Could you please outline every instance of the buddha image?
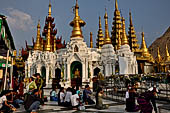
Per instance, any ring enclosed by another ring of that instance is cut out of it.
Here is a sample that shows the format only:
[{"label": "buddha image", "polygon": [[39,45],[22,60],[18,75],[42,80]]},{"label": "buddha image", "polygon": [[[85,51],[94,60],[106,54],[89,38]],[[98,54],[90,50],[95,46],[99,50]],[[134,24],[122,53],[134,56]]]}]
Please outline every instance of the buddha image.
[{"label": "buddha image", "polygon": [[79,68],[77,68],[74,74],[74,78],[80,78],[80,71],[77,69]]}]

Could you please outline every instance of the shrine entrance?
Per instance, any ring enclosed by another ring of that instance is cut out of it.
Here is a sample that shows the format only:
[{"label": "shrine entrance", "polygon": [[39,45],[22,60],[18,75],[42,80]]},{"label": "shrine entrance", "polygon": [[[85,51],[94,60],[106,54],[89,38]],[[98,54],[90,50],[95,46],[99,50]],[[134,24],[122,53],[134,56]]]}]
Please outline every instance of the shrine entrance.
[{"label": "shrine entrance", "polygon": [[82,66],[81,62],[77,61],[73,61],[75,62],[72,62],[70,70],[70,75],[71,73],[70,77],[71,75],[71,86],[81,86],[82,84]]},{"label": "shrine entrance", "polygon": [[42,66],[41,69],[41,76],[44,81],[46,81],[46,70],[45,66]]}]

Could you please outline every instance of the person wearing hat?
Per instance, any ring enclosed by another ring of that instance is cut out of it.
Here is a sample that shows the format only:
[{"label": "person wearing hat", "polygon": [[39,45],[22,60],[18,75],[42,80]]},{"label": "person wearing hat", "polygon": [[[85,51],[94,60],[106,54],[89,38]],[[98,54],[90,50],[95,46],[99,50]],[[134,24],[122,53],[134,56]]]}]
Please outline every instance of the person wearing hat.
[{"label": "person wearing hat", "polygon": [[150,88],[145,92],[140,95],[137,100],[137,101],[140,106],[140,107],[141,112],[139,113],[152,113],[154,107],[154,109],[155,113],[157,113],[157,109],[155,99],[156,94],[158,91],[156,87],[152,87]]}]

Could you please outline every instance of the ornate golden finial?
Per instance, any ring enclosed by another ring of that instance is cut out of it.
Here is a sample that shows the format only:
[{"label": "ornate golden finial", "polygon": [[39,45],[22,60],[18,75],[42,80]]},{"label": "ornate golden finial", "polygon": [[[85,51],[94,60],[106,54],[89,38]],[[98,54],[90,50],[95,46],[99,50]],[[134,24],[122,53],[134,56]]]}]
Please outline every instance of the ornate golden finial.
[{"label": "ornate golden finial", "polygon": [[52,36],[50,34],[51,30],[50,32],[51,28],[50,22],[49,21],[48,26],[47,39],[46,40],[45,51],[51,51],[50,36]]},{"label": "ornate golden finial", "polygon": [[36,42],[34,46],[34,50],[40,50],[41,49],[41,45],[40,42],[41,44],[40,39],[40,20],[38,21],[37,30],[37,35]]},{"label": "ornate golden finial", "polygon": [[49,7],[48,16],[51,17],[51,1],[49,1]]},{"label": "ornate golden finial", "polygon": [[56,35],[54,38],[54,53],[56,50]]},{"label": "ornate golden finial", "polygon": [[90,34],[90,48],[93,48],[93,39],[92,35],[93,35],[91,31]]},{"label": "ornate golden finial", "polygon": [[96,45],[97,47],[97,48],[101,49],[102,45],[103,47],[104,41],[103,35],[104,36],[103,34],[101,22],[101,17],[99,15],[99,28],[97,38],[98,36],[97,41]]},{"label": "ornate golden finial", "polygon": [[170,61],[170,58],[167,45],[166,43],[166,52],[165,61]]},{"label": "ornate golden finial", "polygon": [[118,5],[117,0],[115,0],[115,10],[118,10]]},{"label": "ornate golden finial", "polygon": [[108,17],[106,9],[105,8],[105,13],[104,17],[105,21],[105,35],[104,44],[111,44],[111,40],[109,35],[108,24]]},{"label": "ornate golden finial", "polygon": [[81,20],[78,12],[79,7],[78,4],[78,0],[76,0],[76,4],[74,9],[75,13],[74,11],[75,15],[75,16],[73,20],[70,24],[73,28],[71,38],[74,37],[78,37],[83,38],[81,28],[82,27],[86,24],[82,19]]},{"label": "ornate golden finial", "polygon": [[122,40],[121,44],[123,45],[128,44],[128,40],[125,29],[125,20],[122,16]]}]

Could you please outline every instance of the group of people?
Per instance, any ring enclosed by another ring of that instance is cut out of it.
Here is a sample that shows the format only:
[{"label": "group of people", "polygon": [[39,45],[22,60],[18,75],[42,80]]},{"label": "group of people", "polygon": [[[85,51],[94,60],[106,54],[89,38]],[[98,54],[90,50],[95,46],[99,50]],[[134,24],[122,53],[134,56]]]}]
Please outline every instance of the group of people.
[{"label": "group of people", "polygon": [[85,109],[84,105],[87,104],[85,105],[90,104],[88,105],[92,104],[96,104],[95,103],[91,97],[92,95],[92,93],[90,89],[89,85],[86,85],[84,90],[82,92],[82,90],[79,86],[68,87],[65,91],[64,87],[60,87],[56,89],[60,89],[57,91],[54,87],[50,94],[50,100],[53,101],[58,101],[58,105],[61,106],[70,107],[70,106],[74,109]]},{"label": "group of people", "polygon": [[128,89],[126,93],[126,106],[125,110],[128,112],[135,112],[140,111],[140,113],[152,113],[153,109],[154,109],[155,113],[157,113],[157,109],[155,100],[156,94],[158,91],[156,87],[152,87],[150,88],[146,91],[142,93],[141,94],[137,93],[137,89],[133,86],[132,87],[128,87]]},{"label": "group of people", "polygon": [[[85,105],[94,105],[95,103],[95,102],[92,98],[92,91],[90,89],[89,85],[85,85],[85,86],[84,90],[80,89],[80,87],[74,87],[74,85],[71,89],[69,86],[66,90],[62,87],[58,88],[59,89],[58,93],[54,87],[50,94],[51,95],[50,98],[51,101],[58,101],[58,105],[61,106],[70,107],[71,105],[72,109],[79,110],[83,110],[85,109]],[[103,104],[103,100],[102,97],[105,96],[102,88],[100,86],[97,90],[96,94],[95,98],[96,96],[96,108],[99,109],[105,109],[109,107]]]},{"label": "group of people", "polygon": [[[44,84],[43,80],[40,75],[41,74],[37,73],[30,77],[28,81],[24,84],[22,78],[20,81],[18,78],[14,78],[12,86],[13,86],[13,90],[3,90],[0,94],[0,112],[7,113],[17,110],[20,106],[20,105],[24,105],[25,110],[32,113],[36,113],[40,105],[40,104],[44,104],[43,89]],[[26,89],[25,93],[24,94],[24,89]]]}]

